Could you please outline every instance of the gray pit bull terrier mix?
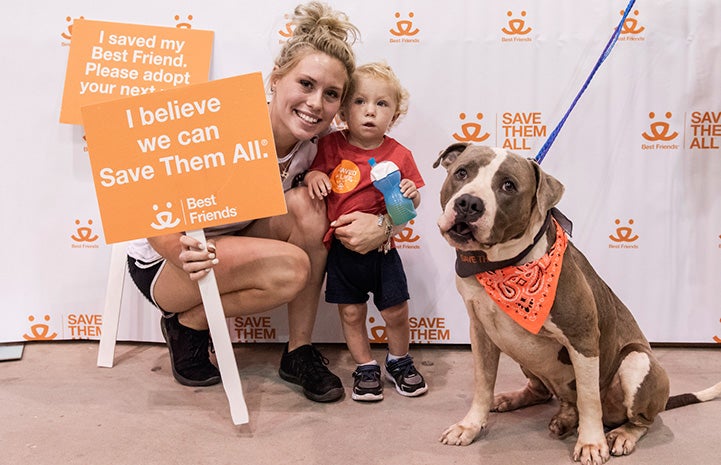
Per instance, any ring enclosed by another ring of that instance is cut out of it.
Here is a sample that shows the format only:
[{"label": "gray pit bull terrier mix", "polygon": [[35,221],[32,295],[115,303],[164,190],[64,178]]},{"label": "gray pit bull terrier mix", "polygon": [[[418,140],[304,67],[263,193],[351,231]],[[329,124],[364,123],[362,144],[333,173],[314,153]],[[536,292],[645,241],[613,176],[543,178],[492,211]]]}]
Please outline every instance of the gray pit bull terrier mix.
[{"label": "gray pit bull terrier mix", "polygon": [[[489,411],[502,412],[517,409],[558,398],[561,407],[548,424],[550,431],[559,439],[578,432],[572,458],[585,464],[603,464],[613,455],[629,455],[661,410],[713,399],[721,394],[721,383],[700,392],[669,397],[669,381],[631,313],[594,270],[580,251],[568,240],[562,227],[571,225],[554,207],[565,190],[560,182],[543,171],[537,163],[502,149],[454,143],[443,151],[433,167],[441,165],[448,171],[440,196],[443,213],[438,221],[440,232],[457,251],[456,284],[469,313],[475,376],[475,390],[471,407],[464,418],[444,431],[440,439],[445,444],[468,445],[486,428]],[[504,352],[519,364],[529,381],[523,389],[493,396],[500,352]],[[604,434],[604,426],[613,429]]]}]

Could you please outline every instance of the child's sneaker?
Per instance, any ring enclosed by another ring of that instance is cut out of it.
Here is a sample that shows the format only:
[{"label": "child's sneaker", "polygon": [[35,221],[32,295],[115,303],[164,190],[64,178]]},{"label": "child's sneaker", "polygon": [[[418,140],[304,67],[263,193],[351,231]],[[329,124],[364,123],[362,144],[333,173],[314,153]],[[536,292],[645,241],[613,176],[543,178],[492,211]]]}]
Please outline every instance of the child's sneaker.
[{"label": "child's sneaker", "polygon": [[352,399],[358,401],[379,401],[383,399],[383,386],[381,380],[381,370],[379,365],[359,365],[353,373],[354,382],[352,394]]},{"label": "child's sneaker", "polygon": [[420,396],[428,390],[428,387],[424,380],[423,376],[417,371],[413,363],[411,355],[407,355],[397,360],[390,360],[386,359],[386,370],[387,378],[395,384],[396,390],[400,395],[411,397]]}]

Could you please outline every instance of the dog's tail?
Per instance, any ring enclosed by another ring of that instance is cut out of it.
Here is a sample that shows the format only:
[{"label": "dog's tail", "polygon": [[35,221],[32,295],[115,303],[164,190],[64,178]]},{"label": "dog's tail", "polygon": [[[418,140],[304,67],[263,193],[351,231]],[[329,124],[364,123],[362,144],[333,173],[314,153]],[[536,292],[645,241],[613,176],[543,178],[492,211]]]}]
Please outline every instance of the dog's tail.
[{"label": "dog's tail", "polygon": [[721,381],[715,385],[704,390],[693,393],[688,393],[671,396],[668,400],[665,409],[668,410],[693,404],[708,401],[720,396],[721,396]]}]

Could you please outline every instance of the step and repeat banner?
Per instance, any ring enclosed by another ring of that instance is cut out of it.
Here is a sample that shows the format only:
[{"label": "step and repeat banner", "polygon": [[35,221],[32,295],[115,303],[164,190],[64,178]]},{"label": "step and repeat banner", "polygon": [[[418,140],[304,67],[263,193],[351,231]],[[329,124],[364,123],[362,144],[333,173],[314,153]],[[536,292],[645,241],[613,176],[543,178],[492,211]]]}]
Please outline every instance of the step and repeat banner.
[{"label": "step and repeat banner", "polygon": [[[17,2],[2,28],[2,141],[5,146],[0,181],[4,235],[0,324],[0,342],[85,339],[99,339],[111,251],[101,220],[84,129],[77,107],[84,102],[132,97],[174,87],[256,73],[266,79],[276,54],[293,29],[288,22],[297,1],[128,1],[110,4],[87,0]],[[626,19],[617,43],[573,111],[542,165],[567,188],[559,207],[574,223],[573,240],[632,312],[651,342],[721,343],[721,114],[721,4],[716,0],[638,0]],[[622,16],[627,0],[456,0],[442,3],[432,0],[328,0],[331,5],[347,13],[363,34],[355,48],[359,63],[384,60],[392,66],[411,95],[409,112],[389,134],[412,150],[425,181],[419,214],[396,238],[409,280],[412,343],[468,343],[468,320],[454,283],[454,252],[441,237],[435,224],[440,212],[438,194],[446,172],[431,167],[439,152],[451,143],[464,141],[508,148],[527,157],[535,156],[578,92]],[[118,340],[161,341],[158,311],[150,306],[127,278],[124,286]],[[240,342],[286,341],[288,330],[284,307],[267,313],[227,320],[232,340]],[[343,342],[336,308],[321,301],[314,338],[316,342]],[[77,49],[83,65],[66,77],[76,22],[89,25],[84,50]],[[134,170],[106,172],[105,183],[120,183],[153,175],[140,165]],[[385,340],[383,321],[374,307],[368,314],[369,338],[376,343]],[[68,78],[80,92],[70,112],[63,95]],[[119,130],[143,122],[141,110],[116,124]],[[142,33],[113,28],[110,22],[139,26]],[[163,144],[162,133],[144,143]],[[200,132],[187,137],[214,137]]]}]

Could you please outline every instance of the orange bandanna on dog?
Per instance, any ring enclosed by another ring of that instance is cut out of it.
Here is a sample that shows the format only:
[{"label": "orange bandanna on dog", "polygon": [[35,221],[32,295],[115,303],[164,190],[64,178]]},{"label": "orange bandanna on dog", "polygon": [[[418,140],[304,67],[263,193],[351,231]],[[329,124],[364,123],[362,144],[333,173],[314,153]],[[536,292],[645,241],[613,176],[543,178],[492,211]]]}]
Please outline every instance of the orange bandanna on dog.
[{"label": "orange bandanna on dog", "polygon": [[522,327],[533,334],[537,334],[550,313],[555,297],[562,265],[563,257],[568,242],[565,232],[554,218],[553,220],[556,230],[556,239],[550,251],[542,257],[531,262],[476,274],[476,278],[496,304],[517,323]]}]

